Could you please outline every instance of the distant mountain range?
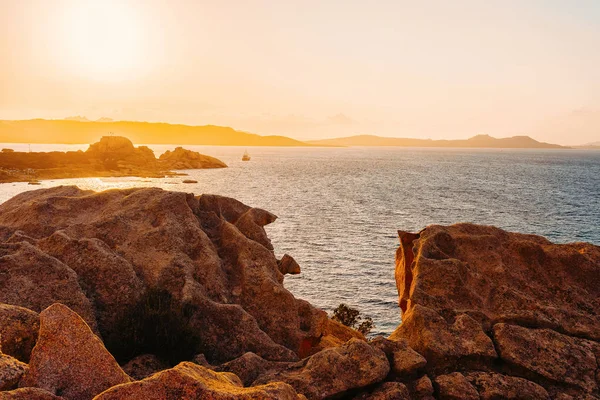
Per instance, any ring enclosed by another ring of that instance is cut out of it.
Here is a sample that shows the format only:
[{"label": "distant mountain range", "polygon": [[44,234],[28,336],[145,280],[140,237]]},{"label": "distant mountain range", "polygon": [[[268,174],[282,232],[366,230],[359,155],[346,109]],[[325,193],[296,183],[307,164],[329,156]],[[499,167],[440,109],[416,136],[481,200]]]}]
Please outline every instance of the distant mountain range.
[{"label": "distant mountain range", "polygon": [[[31,120],[0,120],[0,142],[25,143],[53,143],[72,144],[93,143],[103,136],[112,134],[127,137],[137,144],[221,145],[226,146],[331,146],[339,147],[358,146],[444,147],[463,148],[552,148],[560,149],[566,147],[537,141],[527,136],[518,136],[506,138],[495,138],[488,135],[478,135],[466,140],[439,140],[383,137],[371,135],[363,135],[331,139],[317,140],[304,142],[283,136],[263,136],[238,130],[228,127],[210,125],[200,126],[193,126],[177,124],[124,121],[114,121],[109,118],[101,118],[95,121],[82,116],[75,116],[60,120],[35,119]],[[590,148],[596,144],[585,145]]]},{"label": "distant mountain range", "polygon": [[585,144],[580,146],[576,146],[577,148],[588,149],[600,149],[600,141],[596,141],[598,142],[593,142]]},{"label": "distant mountain range", "polygon": [[193,126],[163,123],[158,123],[123,121],[113,121],[107,118],[102,118],[97,121],[90,121],[85,117],[77,116],[62,120],[46,120],[42,119],[9,121],[0,121],[0,142],[25,143],[52,143],[71,144],[92,143],[98,141],[101,137],[112,134],[129,138],[133,142],[139,144],[165,144],[247,146],[310,146],[309,144],[290,138],[282,136],[264,136],[240,131],[227,127],[209,125],[203,126]]},{"label": "distant mountain range", "polygon": [[[70,116],[72,117],[67,117],[63,119],[69,121],[89,122],[93,122],[94,121],[87,118],[88,117],[80,116]],[[95,121],[98,122],[113,122],[114,120],[110,118],[102,117]]]},{"label": "distant mountain range", "polygon": [[478,135],[465,140],[442,140],[399,138],[382,137],[371,135],[361,135],[348,137],[311,141],[307,142],[314,145],[343,146],[388,146],[411,147],[440,147],[463,148],[546,148],[565,149],[569,147],[536,141],[530,137],[526,136],[517,136],[506,138],[495,138],[488,135]]}]

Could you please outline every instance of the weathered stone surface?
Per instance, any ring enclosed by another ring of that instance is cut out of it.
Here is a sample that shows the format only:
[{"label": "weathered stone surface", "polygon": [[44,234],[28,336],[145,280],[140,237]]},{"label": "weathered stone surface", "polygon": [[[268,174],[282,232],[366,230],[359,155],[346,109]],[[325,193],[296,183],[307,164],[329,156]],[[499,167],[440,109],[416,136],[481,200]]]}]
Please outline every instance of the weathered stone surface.
[{"label": "weathered stone surface", "polygon": [[279,269],[282,274],[300,274],[301,270],[299,265],[294,258],[287,254],[283,254],[285,255],[278,261],[278,265]]},{"label": "weathered stone surface", "polygon": [[354,397],[354,400],[411,400],[408,388],[403,384],[399,382],[384,382],[376,387],[371,393],[363,393],[358,395]]},{"label": "weathered stone surface", "polygon": [[596,400],[600,399],[600,397],[595,396],[593,395],[585,394],[583,395],[577,394],[574,396],[564,393],[558,393],[552,396],[552,400]]},{"label": "weathered stone surface", "polygon": [[51,235],[38,241],[38,248],[61,262],[75,272],[82,290],[90,301],[98,326],[99,331],[103,333],[104,340],[109,343],[120,340],[122,333],[117,331],[121,317],[138,302],[144,290],[144,285],[137,275],[133,265],[107,246],[105,242],[96,238],[78,240],[71,238],[65,231],[57,231]]},{"label": "weathered stone surface", "polygon": [[326,349],[300,362],[293,364],[283,371],[268,373],[258,378],[254,385],[280,381],[288,383],[295,388],[297,392],[304,395],[309,399],[322,399],[332,396],[341,394],[349,390],[364,387],[383,380],[387,375],[390,369],[388,361],[384,352],[371,346],[360,339],[352,339],[342,346]]},{"label": "weathered stone surface", "polygon": [[10,391],[0,392],[0,400],[64,400],[64,397],[54,395],[45,390],[38,388],[21,388]]},{"label": "weathered stone surface", "polygon": [[575,338],[561,334],[549,329],[530,329],[514,325],[501,323],[494,326],[493,331],[499,354],[502,359],[511,365],[516,366],[553,381],[570,385],[578,386],[586,392],[590,393],[598,389],[595,375],[598,368],[596,357],[593,351],[593,344],[589,341]]},{"label": "weathered stone surface", "polygon": [[205,354],[198,354],[194,356],[191,361],[194,363],[202,366],[209,369],[214,369],[214,368],[208,361],[204,355]]},{"label": "weathered stone surface", "polygon": [[[72,187],[57,187],[49,189],[23,193],[0,205],[0,241],[13,237],[11,243],[4,243],[0,263],[12,273],[0,276],[0,301],[29,308],[37,313],[54,302],[64,303],[80,314],[93,329],[101,334],[109,349],[134,347],[131,332],[123,328],[150,288],[168,292],[177,308],[185,311],[186,325],[196,336],[197,348],[190,349],[191,354],[203,352],[211,363],[229,361],[251,351],[268,360],[295,360],[317,348],[327,325],[327,314],[294,297],[282,284],[283,278],[269,240],[263,227],[277,218],[273,214],[246,206],[236,200],[214,195],[199,196],[156,189],[128,189],[96,193]],[[118,352],[121,361],[143,353],[154,353],[152,348],[126,356]]]},{"label": "weathered stone surface", "polygon": [[414,397],[418,400],[434,400],[433,393],[434,395],[434,390],[432,382],[430,378],[426,375],[418,379],[414,384]]},{"label": "weathered stone surface", "polygon": [[169,368],[169,366],[154,355],[146,354],[135,357],[122,367],[123,371],[132,378],[136,380],[141,380],[155,373]]},{"label": "weathered stone surface", "polygon": [[377,337],[370,342],[372,346],[374,346],[384,351],[390,363],[392,372],[401,377],[407,377],[414,374],[428,363],[425,358],[411,348],[406,340],[402,339],[395,341],[386,339],[382,337]]},{"label": "weathered stone surface", "polygon": [[125,137],[117,136],[105,136],[100,139],[100,141],[90,145],[87,151],[90,155],[101,156],[107,155],[124,156],[134,155],[136,149],[131,141]]},{"label": "weathered stone surface", "polygon": [[482,329],[481,325],[467,314],[460,314],[454,320],[448,321],[437,312],[430,308],[415,304],[404,313],[402,323],[390,337],[391,340],[407,340],[411,347],[427,359],[427,369],[436,372],[447,372],[459,366],[476,367],[489,363],[497,356],[491,339]]},{"label": "weathered stone surface", "polygon": [[16,387],[22,377],[26,372],[28,368],[27,365],[10,356],[0,353],[0,391],[10,390]]},{"label": "weathered stone surface", "polygon": [[[307,357],[327,348],[338,347],[342,345],[353,338],[365,341],[367,341],[363,334],[332,319],[326,318],[320,330],[322,335],[318,342],[306,341],[304,347],[299,354],[301,358]],[[309,303],[305,302],[305,312],[301,313],[305,319],[311,320],[311,314],[315,313]]]},{"label": "weathered stone surface", "polygon": [[181,400],[210,399],[214,400],[253,399],[295,400],[300,398],[291,386],[280,382],[248,388],[244,388],[238,377],[233,374],[213,371],[189,362],[184,362],[173,368],[160,372],[150,377],[140,381],[116,386],[96,396],[94,400]]},{"label": "weathered stone surface", "polygon": [[34,311],[21,307],[4,304],[0,304],[0,352],[14,357],[20,361],[24,362],[28,362],[32,349],[36,343],[39,327],[39,315]]},{"label": "weathered stone surface", "polygon": [[[481,398],[501,398],[496,396],[511,398],[527,398],[527,393],[535,398],[558,394],[573,395],[578,398],[598,395],[598,363],[600,328],[600,247],[584,243],[554,244],[541,237],[508,232],[492,227],[467,224],[448,226],[431,225],[416,235],[399,231],[400,245],[396,255],[396,278],[403,321],[389,339],[406,339],[413,348],[427,359],[426,370],[444,385],[454,371],[463,371],[479,391]],[[469,378],[472,370],[491,371],[476,380]]]},{"label": "weathered stone surface", "polygon": [[264,374],[268,371],[281,371],[291,364],[287,362],[278,362],[266,360],[251,352],[248,352],[238,358],[214,368],[215,371],[224,372],[229,372],[233,373],[239,377],[244,385],[245,386],[250,386],[259,376]]},{"label": "weathered stone surface", "polygon": [[25,241],[17,243],[6,243],[0,244],[0,270],[4,271],[0,276],[0,303],[16,305],[35,311],[40,312],[51,305],[58,302],[65,304],[77,312],[95,331],[96,323],[92,306],[79,284],[77,274],[70,268],[55,258],[50,256],[35,246]]},{"label": "weathered stone surface", "polygon": [[458,372],[455,372],[450,374],[437,376],[434,381],[439,400],[479,400],[480,398],[477,391],[462,374]]},{"label": "weathered stone surface", "polygon": [[550,328],[569,335],[600,340],[600,266],[600,247],[585,243],[553,244],[543,237],[507,232],[494,227],[468,224],[458,224],[450,226],[431,225],[418,234],[401,234],[401,246],[397,254],[396,277],[402,309],[405,313],[416,304],[432,309],[449,319],[453,313],[466,313],[482,323],[484,330],[490,330],[493,323],[504,322],[533,327]]},{"label": "weathered stone surface", "polygon": [[67,307],[61,304],[54,304],[40,314],[40,328],[38,341],[32,352],[29,366],[29,370],[20,383],[20,387],[38,387],[68,399],[79,400],[91,399],[97,394],[113,386],[130,381],[128,377],[81,317]]},{"label": "weathered stone surface", "polygon": [[466,374],[467,380],[478,390],[481,400],[493,400],[497,399],[518,400],[549,400],[550,397],[547,391],[541,386],[527,380],[520,378],[502,375],[495,373],[473,372]]}]

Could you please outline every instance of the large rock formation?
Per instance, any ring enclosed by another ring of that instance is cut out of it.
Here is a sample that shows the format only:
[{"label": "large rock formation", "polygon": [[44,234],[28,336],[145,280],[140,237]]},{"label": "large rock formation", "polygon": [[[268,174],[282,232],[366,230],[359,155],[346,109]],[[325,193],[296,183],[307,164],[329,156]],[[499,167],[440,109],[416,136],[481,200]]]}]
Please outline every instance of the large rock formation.
[{"label": "large rock formation", "polygon": [[[417,234],[400,232],[396,276],[403,322],[390,337],[367,340],[359,333],[327,318],[326,313],[295,297],[283,287],[284,274],[300,272],[291,255],[278,260],[263,226],[277,219],[273,214],[221,196],[187,194],[154,189],[116,190],[96,193],[69,186],[23,193],[0,206],[0,343],[9,355],[0,354],[0,391],[0,399],[153,399],[232,399],[236,398],[311,399],[351,398],[363,400],[406,399],[425,400],[568,399],[600,400],[600,247],[582,243],[555,245],[540,237],[506,232],[496,228],[466,224],[429,227]],[[132,382],[116,360],[138,381]]]},{"label": "large rock formation", "polygon": [[127,138],[119,136],[103,136],[99,142],[91,144],[86,152],[89,155],[95,158],[113,158],[123,161],[128,158],[149,161],[154,161],[154,154],[148,147],[142,146],[135,148],[132,142]]},{"label": "large rock formation", "polygon": [[157,160],[152,149],[145,146],[134,147],[133,143],[125,137],[113,136],[105,136],[98,142],[90,145],[87,151],[51,152],[24,152],[4,151],[0,152],[0,182],[29,181],[40,179],[49,179],[106,176],[122,176],[161,177],[174,174],[169,170],[178,169],[192,169],[219,168],[228,167],[221,160],[179,147],[173,151],[168,151]]},{"label": "large rock formation", "polygon": [[[251,351],[268,360],[297,360],[299,353],[318,345],[327,328],[327,314],[296,298],[282,286],[283,276],[263,226],[275,220],[274,214],[249,207],[233,199],[212,195],[194,196],[190,194],[153,189],[114,190],[100,193],[81,190],[75,187],[56,187],[51,189],[23,193],[0,205],[0,239],[3,243],[0,261],[0,302],[23,307],[39,312],[56,302],[61,302],[77,312],[104,340],[109,350],[122,362],[135,356],[163,350],[173,357],[168,361],[175,363],[199,353],[204,353],[211,362],[224,362]],[[340,331],[347,335],[350,331],[346,328]]]},{"label": "large rock formation", "polygon": [[[426,370],[433,376],[440,398],[457,398],[456,393],[464,392],[467,398],[475,398],[472,387],[477,390],[481,399],[511,398],[518,399],[576,398],[595,398],[599,397],[600,313],[600,247],[584,243],[558,245],[538,236],[509,233],[494,227],[459,224],[451,226],[429,226],[418,234],[400,232],[400,245],[396,259],[396,276],[403,322],[391,336],[392,340],[404,339],[427,359]],[[453,371],[462,371],[463,375],[456,375]]]}]

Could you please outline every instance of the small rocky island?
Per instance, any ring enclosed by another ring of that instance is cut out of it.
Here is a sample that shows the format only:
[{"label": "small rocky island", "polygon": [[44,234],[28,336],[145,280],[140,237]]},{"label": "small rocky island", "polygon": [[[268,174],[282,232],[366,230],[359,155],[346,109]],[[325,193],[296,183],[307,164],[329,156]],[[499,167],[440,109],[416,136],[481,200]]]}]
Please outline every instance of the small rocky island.
[{"label": "small rocky island", "polygon": [[0,399],[67,400],[324,399],[391,400],[600,399],[600,247],[584,243],[557,245],[537,236],[511,233],[492,227],[467,224],[431,226],[416,234],[401,231],[395,270],[403,321],[391,336],[366,339],[359,333],[328,318],[326,313],[293,296],[283,285],[285,274],[301,272],[292,256],[277,257],[263,227],[277,219],[273,214],[222,196],[189,194],[152,188],[91,192],[70,186],[25,192],[0,205]]},{"label": "small rocky island", "polygon": [[103,136],[99,142],[90,145],[87,151],[51,152],[17,152],[4,148],[0,153],[0,182],[23,182],[47,179],[79,178],[86,177],[121,177],[125,176],[146,177],[163,177],[169,175],[177,175],[172,170],[215,168],[223,168],[228,166],[218,159],[178,147],[173,151],[167,151],[157,159],[151,149],[146,146],[134,147],[133,143],[127,138],[118,136]]}]

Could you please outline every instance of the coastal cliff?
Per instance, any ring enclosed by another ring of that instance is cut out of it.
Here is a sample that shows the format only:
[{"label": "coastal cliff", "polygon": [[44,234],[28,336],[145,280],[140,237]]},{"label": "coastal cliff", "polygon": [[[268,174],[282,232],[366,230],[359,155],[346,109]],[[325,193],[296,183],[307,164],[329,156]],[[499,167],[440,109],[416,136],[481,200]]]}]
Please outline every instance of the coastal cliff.
[{"label": "coastal cliff", "polygon": [[34,181],[41,179],[53,179],[91,177],[119,177],[126,176],[149,177],[163,177],[167,175],[175,175],[171,170],[215,168],[228,167],[221,160],[179,147],[172,151],[167,151],[157,159],[151,149],[145,146],[134,147],[133,143],[125,137],[113,136],[103,136],[100,141],[90,145],[87,151],[51,152],[15,152],[4,148],[0,153],[0,182]]},{"label": "coastal cliff", "polygon": [[508,232],[494,227],[466,224],[449,226],[430,226],[417,234],[399,232],[401,245],[396,254],[396,277],[403,322],[391,336],[390,340],[406,340],[411,347],[427,359],[426,370],[433,382],[439,399],[475,398],[556,399],[594,399],[599,397],[600,365],[600,247],[585,243],[554,244],[542,237]]},{"label": "coastal cliff", "polygon": [[510,233],[491,227],[473,225],[431,226],[416,234],[400,232],[400,246],[396,255],[396,277],[403,322],[391,336],[365,339],[361,334],[329,319],[325,312],[293,296],[283,285],[285,273],[300,273],[300,268],[289,254],[277,259],[264,227],[277,217],[265,210],[249,207],[231,198],[147,189],[112,190],[98,193],[68,186],[25,192],[0,205],[0,399],[255,399],[529,399],[598,399],[600,344],[600,247],[582,243],[558,245],[536,236]]}]

